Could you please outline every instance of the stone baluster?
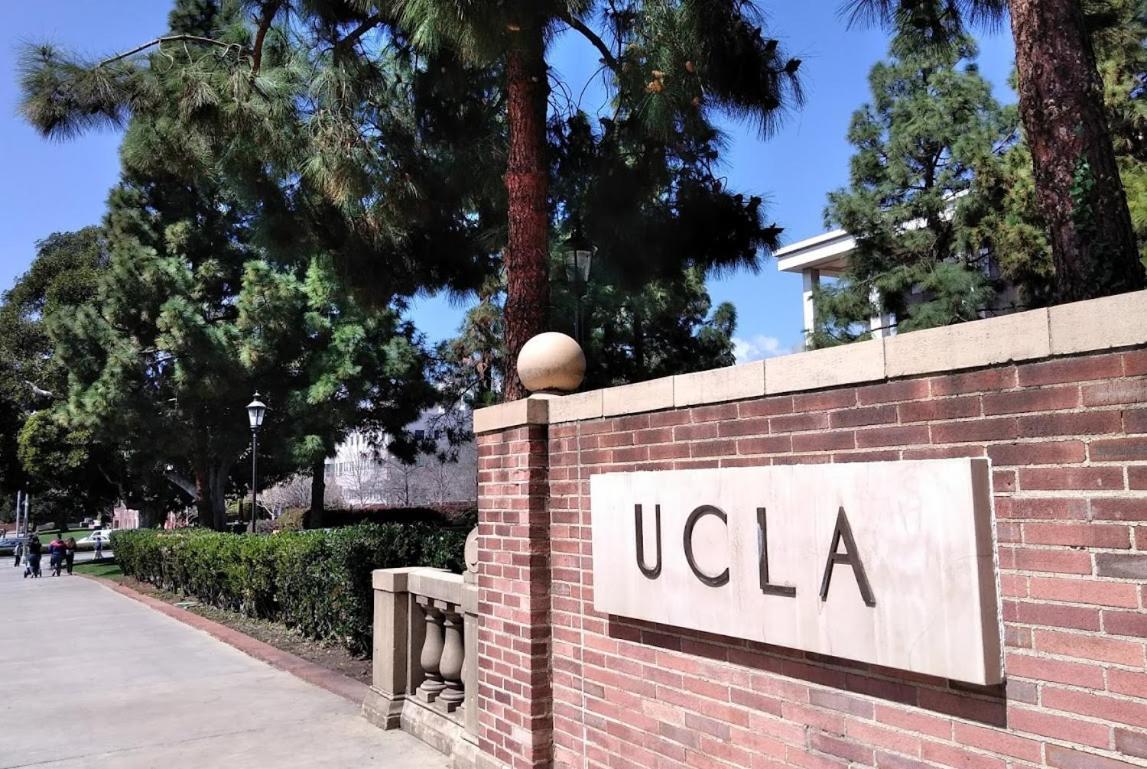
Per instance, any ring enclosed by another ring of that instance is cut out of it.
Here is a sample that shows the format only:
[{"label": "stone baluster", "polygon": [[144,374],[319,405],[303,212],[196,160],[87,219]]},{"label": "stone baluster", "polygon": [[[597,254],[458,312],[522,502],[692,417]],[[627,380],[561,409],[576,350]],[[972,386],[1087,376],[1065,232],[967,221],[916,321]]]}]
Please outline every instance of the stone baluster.
[{"label": "stone baluster", "polygon": [[448,605],[443,612],[444,620],[444,647],[441,658],[439,670],[444,682],[444,687],[438,698],[449,714],[462,706],[465,696],[463,677],[463,670],[465,663],[465,653],[463,639],[463,618],[458,612],[458,606]]},{"label": "stone baluster", "polygon": [[420,662],[425,678],[417,690],[418,697],[427,703],[434,702],[445,687],[440,671],[440,667],[444,646],[444,621],[443,612],[429,599],[419,596],[416,601],[422,607],[425,618],[425,636],[420,657]]}]

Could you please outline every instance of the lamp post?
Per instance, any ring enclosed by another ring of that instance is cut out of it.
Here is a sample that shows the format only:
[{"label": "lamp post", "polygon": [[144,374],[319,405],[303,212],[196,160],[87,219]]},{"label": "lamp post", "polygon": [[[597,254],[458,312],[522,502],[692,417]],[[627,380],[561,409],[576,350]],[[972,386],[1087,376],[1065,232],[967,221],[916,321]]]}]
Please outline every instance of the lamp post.
[{"label": "lamp post", "polygon": [[581,319],[581,301],[587,287],[592,260],[595,248],[583,235],[579,224],[575,223],[572,234],[562,245],[567,279],[573,288],[575,299],[574,334],[575,339],[580,345],[582,342]]},{"label": "lamp post", "polygon": [[262,424],[267,407],[260,400],[260,394],[256,392],[252,401],[246,407],[248,414],[252,437],[252,504],[250,530],[251,534],[255,532],[255,524],[257,504],[257,437],[258,431]]}]

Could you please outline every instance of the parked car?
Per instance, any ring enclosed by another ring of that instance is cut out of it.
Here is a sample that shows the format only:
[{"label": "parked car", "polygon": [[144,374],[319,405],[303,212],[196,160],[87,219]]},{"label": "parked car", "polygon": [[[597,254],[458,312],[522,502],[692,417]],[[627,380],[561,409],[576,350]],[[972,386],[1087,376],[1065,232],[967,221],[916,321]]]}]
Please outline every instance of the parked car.
[{"label": "parked car", "polygon": [[103,549],[111,549],[111,536],[112,532],[107,530],[97,530],[92,532],[90,536],[77,541],[77,545],[89,545],[94,547],[98,542],[102,542]]},{"label": "parked car", "polygon": [[0,548],[15,548],[22,540],[22,538],[8,537],[0,538]]}]

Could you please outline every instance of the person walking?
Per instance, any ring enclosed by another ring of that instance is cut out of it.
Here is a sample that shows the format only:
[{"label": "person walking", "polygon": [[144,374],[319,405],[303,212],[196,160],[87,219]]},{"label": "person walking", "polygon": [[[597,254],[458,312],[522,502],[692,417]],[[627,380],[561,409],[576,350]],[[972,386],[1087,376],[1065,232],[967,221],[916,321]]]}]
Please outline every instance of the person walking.
[{"label": "person walking", "polygon": [[64,556],[67,573],[71,576],[73,573],[73,568],[76,551],[76,541],[73,536],[64,541]]},{"label": "person walking", "polygon": [[98,535],[95,539],[95,551],[94,560],[101,560],[103,556],[103,537]]},{"label": "person walking", "polygon": [[25,578],[30,576],[36,578],[41,577],[41,567],[42,545],[37,535],[33,533],[28,536],[28,540],[25,557],[26,565]]},{"label": "person walking", "polygon": [[21,539],[17,539],[16,545],[14,549],[14,567],[19,567],[24,549],[24,544]]},{"label": "person walking", "polygon": [[63,541],[60,537],[60,532],[56,536],[49,545],[50,567],[53,575],[57,577],[60,575],[64,557],[65,545]]}]

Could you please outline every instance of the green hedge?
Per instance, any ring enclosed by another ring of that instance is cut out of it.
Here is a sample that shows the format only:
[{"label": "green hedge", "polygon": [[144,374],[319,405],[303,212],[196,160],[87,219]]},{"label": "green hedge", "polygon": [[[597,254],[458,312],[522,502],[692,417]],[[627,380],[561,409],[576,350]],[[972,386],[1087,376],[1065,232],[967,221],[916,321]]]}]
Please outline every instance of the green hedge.
[{"label": "green hedge", "polygon": [[252,616],[283,622],[312,638],[340,643],[354,654],[371,654],[373,599],[371,574],[374,569],[408,566],[428,566],[461,571],[467,529],[438,527],[424,524],[365,524],[327,531],[280,532],[272,535],[238,535],[195,529],[168,532],[146,529],[114,532],[112,548],[124,573],[162,588],[192,596],[205,603]]}]

